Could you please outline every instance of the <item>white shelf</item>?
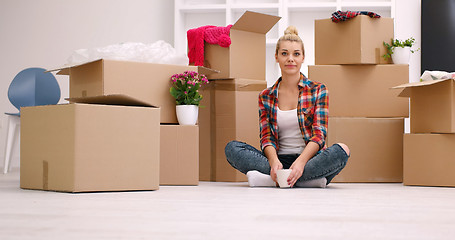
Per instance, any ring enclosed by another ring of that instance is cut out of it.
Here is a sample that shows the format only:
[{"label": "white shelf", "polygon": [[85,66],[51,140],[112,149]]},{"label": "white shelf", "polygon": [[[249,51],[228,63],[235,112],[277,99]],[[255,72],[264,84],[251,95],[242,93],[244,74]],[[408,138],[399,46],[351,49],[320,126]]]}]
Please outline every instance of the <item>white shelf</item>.
[{"label": "white shelf", "polygon": [[271,46],[275,46],[278,40],[278,38],[268,38],[270,39],[266,39],[266,45],[269,46],[269,45]]},{"label": "white shelf", "polygon": [[232,4],[231,8],[233,11],[242,10],[248,10],[255,11],[264,10],[278,10],[280,6],[278,3],[269,3],[259,4],[255,4],[251,3],[253,4]]},{"label": "white shelf", "polygon": [[224,4],[206,4],[202,5],[190,5],[176,6],[176,10],[177,9],[182,13],[190,13],[209,12],[225,12],[226,10],[226,5]]},{"label": "white shelf", "polygon": [[392,3],[390,2],[345,2],[341,5],[344,7],[391,7],[392,5]]},{"label": "white shelf", "polygon": [[290,11],[309,10],[314,10],[314,9],[318,10],[325,9],[329,9],[334,10],[332,9],[337,9],[337,3],[335,2],[322,2],[318,3],[312,2],[292,2],[294,3],[289,3],[287,7],[289,10]]},{"label": "white shelf", "polygon": [[[279,74],[273,72],[278,70],[274,62],[272,49],[275,45],[279,36],[281,36],[287,26],[294,25],[298,27],[299,31],[302,35],[305,43],[305,48],[309,50],[306,61],[305,59],[306,64],[314,62],[312,53],[314,28],[314,19],[330,18],[332,13],[338,10],[361,10],[377,12],[383,16],[389,16],[393,18],[395,15],[395,0],[311,0],[220,0],[215,1],[209,0],[174,0],[175,7],[174,46],[178,53],[186,54],[187,46],[186,31],[191,28],[207,25],[213,25],[226,26],[235,22],[242,12],[247,10],[277,15],[282,17],[278,24],[270,32],[267,36],[266,42],[268,58],[273,59],[267,65],[267,80],[275,78]],[[196,13],[205,13],[200,15]],[[206,20],[203,18],[211,18]]]}]

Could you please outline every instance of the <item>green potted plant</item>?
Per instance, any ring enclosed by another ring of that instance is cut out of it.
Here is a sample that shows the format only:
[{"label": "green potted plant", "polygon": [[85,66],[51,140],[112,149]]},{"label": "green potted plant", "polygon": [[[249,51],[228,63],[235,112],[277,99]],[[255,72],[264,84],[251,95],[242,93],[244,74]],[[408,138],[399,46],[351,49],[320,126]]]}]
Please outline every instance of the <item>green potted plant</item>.
[{"label": "green potted plant", "polygon": [[208,80],[206,76],[193,71],[186,71],[179,74],[175,74],[171,76],[170,81],[172,86],[170,88],[170,93],[176,100],[176,112],[178,121],[180,125],[195,125],[197,121],[198,115],[198,108],[202,99],[202,95],[198,93],[200,88],[203,84],[208,84]]},{"label": "green potted plant", "polygon": [[384,42],[383,43],[387,50],[387,53],[382,57],[386,60],[390,58],[392,58],[393,63],[396,64],[409,64],[410,53],[414,53],[414,52],[419,50],[420,49],[414,50],[410,49],[415,43],[415,39],[412,37],[409,38],[403,41],[399,39],[391,39],[391,44]]}]

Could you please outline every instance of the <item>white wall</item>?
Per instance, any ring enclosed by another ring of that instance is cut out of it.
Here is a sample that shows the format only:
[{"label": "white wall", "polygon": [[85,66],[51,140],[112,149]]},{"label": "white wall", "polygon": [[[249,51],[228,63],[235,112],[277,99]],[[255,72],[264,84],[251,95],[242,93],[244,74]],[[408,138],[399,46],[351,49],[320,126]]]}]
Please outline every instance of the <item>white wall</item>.
[{"label": "white wall", "polygon": [[[64,64],[73,51],[79,49],[100,47],[125,42],[135,42],[152,43],[161,39],[173,45],[174,7],[174,1],[168,0],[29,0],[0,0],[0,7],[0,160],[0,167],[3,167],[6,134],[7,118],[4,112],[18,112],[7,99],[7,92],[10,82],[19,71],[29,67],[53,68]],[[57,76],[62,92],[62,100],[68,96],[68,76]],[[12,162],[12,167],[19,167],[19,152],[18,141],[16,141]]]},{"label": "white wall", "polygon": [[[416,49],[421,47],[421,0],[396,0],[395,32],[395,38],[403,40],[413,36],[416,40],[416,45],[412,49]],[[421,53],[422,52],[418,51],[413,54],[411,54],[409,76],[409,82],[418,82],[420,78],[421,66]],[[409,118],[405,118],[405,132],[408,133],[410,132],[410,123]]]}]

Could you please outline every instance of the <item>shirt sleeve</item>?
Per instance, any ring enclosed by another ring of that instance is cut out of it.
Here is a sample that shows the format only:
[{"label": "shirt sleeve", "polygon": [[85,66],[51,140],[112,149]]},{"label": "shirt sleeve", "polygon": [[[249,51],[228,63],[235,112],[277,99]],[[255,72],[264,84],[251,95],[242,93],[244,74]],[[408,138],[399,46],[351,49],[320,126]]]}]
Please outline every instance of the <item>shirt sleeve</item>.
[{"label": "shirt sleeve", "polygon": [[265,147],[270,145],[276,148],[276,142],[274,137],[271,131],[270,122],[268,111],[270,111],[270,101],[267,100],[264,96],[264,92],[262,92],[259,96],[259,115],[260,135],[260,139],[261,149],[263,150]]},{"label": "shirt sleeve", "polygon": [[311,141],[315,142],[319,145],[320,149],[324,148],[327,131],[328,123],[328,117],[329,111],[328,106],[329,100],[328,91],[325,85],[321,84],[316,92],[316,100],[314,116],[312,128],[312,134],[310,140]]}]

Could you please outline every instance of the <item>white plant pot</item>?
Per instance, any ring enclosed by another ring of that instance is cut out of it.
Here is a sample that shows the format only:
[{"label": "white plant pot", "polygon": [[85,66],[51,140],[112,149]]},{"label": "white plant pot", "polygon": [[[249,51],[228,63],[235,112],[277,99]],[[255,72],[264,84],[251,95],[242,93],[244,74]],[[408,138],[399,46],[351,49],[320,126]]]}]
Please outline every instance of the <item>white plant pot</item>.
[{"label": "white plant pot", "polygon": [[198,111],[199,107],[196,105],[177,105],[176,108],[176,113],[178,121],[180,125],[196,125],[196,124],[198,117]]},{"label": "white plant pot", "polygon": [[393,49],[392,60],[394,64],[409,64],[410,57],[411,51],[410,47],[395,47],[394,51]]}]

